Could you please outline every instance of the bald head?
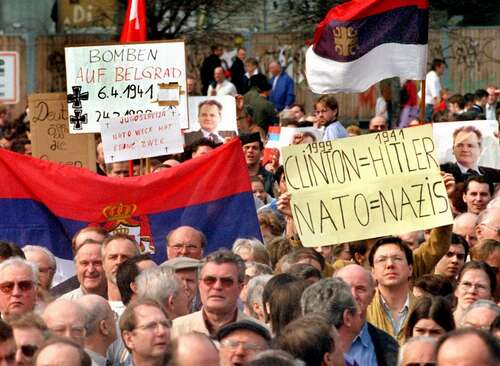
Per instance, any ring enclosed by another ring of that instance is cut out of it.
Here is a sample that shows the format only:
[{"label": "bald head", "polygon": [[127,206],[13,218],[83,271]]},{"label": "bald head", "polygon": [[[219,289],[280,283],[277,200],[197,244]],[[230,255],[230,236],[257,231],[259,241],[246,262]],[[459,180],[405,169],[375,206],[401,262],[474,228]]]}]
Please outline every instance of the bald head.
[{"label": "bald head", "polygon": [[369,132],[375,132],[384,131],[388,128],[386,119],[382,116],[375,116],[370,120],[369,125]]},{"label": "bald head", "polygon": [[186,335],[180,336],[176,339],[173,345],[173,365],[178,366],[200,365],[209,366],[218,366],[220,362],[217,349],[209,337],[204,334],[198,333],[191,333]]},{"label": "bald head", "polygon": [[371,273],[361,266],[356,264],[351,264],[342,268],[335,272],[334,277],[338,277],[344,280],[351,288],[351,293],[354,298],[360,307],[363,319],[365,319],[368,305],[371,303],[375,292],[375,283],[371,274]]},{"label": "bald head", "polygon": [[189,257],[196,259],[201,259],[203,256],[203,250],[206,244],[206,238],[202,232],[190,226],[180,226],[170,232],[167,236],[167,255],[169,260],[180,256]]},{"label": "bald head", "polygon": [[57,335],[71,339],[81,346],[84,345],[86,319],[84,310],[77,302],[65,299],[57,299],[46,307],[42,315],[42,317],[51,332]]},{"label": "bald head", "polygon": [[467,212],[468,213],[463,213],[457,216],[454,221],[453,228],[453,233],[463,236],[466,239],[470,246],[474,246],[476,242],[475,233],[475,227],[478,216],[476,214]]}]

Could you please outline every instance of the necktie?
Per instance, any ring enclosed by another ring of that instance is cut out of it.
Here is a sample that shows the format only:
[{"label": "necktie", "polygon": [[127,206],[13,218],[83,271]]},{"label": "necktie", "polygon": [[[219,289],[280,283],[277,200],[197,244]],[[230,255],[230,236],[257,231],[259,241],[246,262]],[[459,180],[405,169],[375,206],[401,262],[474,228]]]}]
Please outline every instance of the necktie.
[{"label": "necktie", "polygon": [[467,171],[467,175],[470,176],[479,176],[480,174],[479,172],[473,169],[468,169]]}]

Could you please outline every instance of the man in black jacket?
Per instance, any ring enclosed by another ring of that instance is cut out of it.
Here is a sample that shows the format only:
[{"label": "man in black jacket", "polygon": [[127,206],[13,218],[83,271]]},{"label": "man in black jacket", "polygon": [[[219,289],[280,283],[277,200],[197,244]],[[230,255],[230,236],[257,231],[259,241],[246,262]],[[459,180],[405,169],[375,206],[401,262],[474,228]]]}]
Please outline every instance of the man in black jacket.
[{"label": "man in black jacket", "polygon": [[202,85],[202,89],[201,94],[206,95],[210,83],[214,82],[214,71],[216,67],[220,67],[222,65],[220,57],[221,57],[223,53],[223,49],[221,45],[214,45],[210,47],[212,54],[205,58],[203,62],[200,70],[200,74]]},{"label": "man in black jacket", "polygon": [[372,300],[375,293],[375,283],[370,273],[360,265],[354,264],[350,264],[337,271],[334,276],[341,278],[351,286],[351,293],[361,309],[361,316],[364,323],[359,334],[353,341],[350,350],[346,353],[350,358],[355,360],[358,365],[375,366],[387,366],[396,365],[399,347],[397,341],[390,335],[366,321],[367,309]]}]

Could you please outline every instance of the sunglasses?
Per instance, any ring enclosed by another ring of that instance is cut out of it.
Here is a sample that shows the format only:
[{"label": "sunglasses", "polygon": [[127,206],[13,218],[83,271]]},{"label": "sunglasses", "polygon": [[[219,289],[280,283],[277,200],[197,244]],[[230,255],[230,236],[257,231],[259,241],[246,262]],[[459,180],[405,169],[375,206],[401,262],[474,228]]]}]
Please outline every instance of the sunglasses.
[{"label": "sunglasses", "polygon": [[233,278],[227,277],[219,277],[207,276],[201,279],[201,281],[207,286],[211,286],[215,285],[217,281],[220,281],[222,287],[227,288],[229,288],[233,286],[235,282]]},{"label": "sunglasses", "polygon": [[33,345],[25,344],[27,345],[22,345],[20,348],[23,355],[27,357],[33,357],[38,349],[38,347],[34,345]]},{"label": "sunglasses", "polygon": [[0,291],[5,294],[11,294],[14,289],[14,288],[17,283],[18,288],[23,292],[25,292],[29,291],[33,289],[34,285],[33,281],[25,280],[27,281],[11,282],[12,281],[0,283]]}]

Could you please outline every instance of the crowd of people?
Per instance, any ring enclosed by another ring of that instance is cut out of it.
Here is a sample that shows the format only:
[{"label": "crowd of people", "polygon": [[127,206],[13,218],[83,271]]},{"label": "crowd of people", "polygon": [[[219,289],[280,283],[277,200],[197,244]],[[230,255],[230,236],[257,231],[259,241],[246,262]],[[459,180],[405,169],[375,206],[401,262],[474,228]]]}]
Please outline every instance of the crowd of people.
[{"label": "crowd of people", "polygon": [[[239,237],[231,247],[206,253],[207,239],[199,229],[189,226],[176,227],[165,237],[166,257],[160,265],[146,253],[141,253],[133,237],[122,233],[110,233],[100,227],[84,227],[71,240],[76,275],[53,284],[58,262],[47,248],[33,244],[0,241],[0,365],[98,365],[171,366],[204,365],[240,366],[289,365],[326,366],[415,365],[500,365],[500,170],[479,165],[483,136],[475,126],[458,127],[453,134],[453,154],[456,159],[440,166],[454,217],[454,224],[404,234],[311,248],[302,245],[295,226],[283,167],[277,150],[264,148],[270,126],[315,127],[327,142],[364,133],[358,125],[346,126],[338,120],[340,107],[333,94],[319,97],[310,116],[295,100],[294,83],[276,60],[267,65],[271,79],[259,71],[258,60],[246,57],[246,50],[240,47],[230,68],[221,61],[222,48],[216,45],[201,67],[201,78],[190,76],[187,81],[189,95],[234,95],[236,99],[239,136],[254,195],[256,210],[263,240]],[[438,82],[446,63],[435,59],[427,81],[426,112],[428,120],[467,120],[499,118],[496,87],[477,91],[470,105],[465,105],[466,96],[456,94],[449,98]],[[398,119],[400,128],[418,124],[418,90],[413,82],[404,82],[400,118],[391,117],[383,103],[368,124],[368,134],[386,130]],[[29,124],[25,115],[13,121],[5,106],[0,106],[1,147],[29,155]],[[154,173],[209,153],[230,137],[194,136],[182,154],[159,157],[152,162]],[[97,148],[98,174],[124,178],[129,175],[128,163],[105,164],[100,143]],[[316,142],[318,134],[303,131],[294,135],[293,144]],[[207,104],[217,114],[217,104]]]}]

